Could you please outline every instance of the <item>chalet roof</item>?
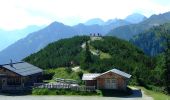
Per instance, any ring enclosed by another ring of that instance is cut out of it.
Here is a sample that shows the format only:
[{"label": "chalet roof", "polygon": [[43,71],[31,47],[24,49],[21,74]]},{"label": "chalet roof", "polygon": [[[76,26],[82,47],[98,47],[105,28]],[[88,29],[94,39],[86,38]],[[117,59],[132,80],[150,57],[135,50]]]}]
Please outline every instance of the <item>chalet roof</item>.
[{"label": "chalet roof", "polygon": [[27,76],[42,72],[43,72],[43,70],[33,65],[26,62],[19,62],[10,64],[0,65],[0,66],[9,70],[18,74],[22,76]]},{"label": "chalet roof", "polygon": [[99,73],[94,73],[92,74],[83,74],[82,80],[92,80],[96,77],[100,75]]},{"label": "chalet roof", "polygon": [[100,77],[100,76],[105,74],[109,72],[112,72],[117,74],[126,78],[130,78],[131,76],[131,75],[117,69],[114,69],[110,70],[100,74],[98,73],[99,74],[93,73],[95,74],[91,73],[93,74],[83,74],[82,80],[93,80],[98,77]]},{"label": "chalet roof", "polygon": [[117,69],[114,69],[110,70],[101,74],[98,76],[96,77],[98,77],[105,74],[109,72],[112,72],[117,74],[126,78],[130,78],[132,76],[129,74],[124,72]]}]

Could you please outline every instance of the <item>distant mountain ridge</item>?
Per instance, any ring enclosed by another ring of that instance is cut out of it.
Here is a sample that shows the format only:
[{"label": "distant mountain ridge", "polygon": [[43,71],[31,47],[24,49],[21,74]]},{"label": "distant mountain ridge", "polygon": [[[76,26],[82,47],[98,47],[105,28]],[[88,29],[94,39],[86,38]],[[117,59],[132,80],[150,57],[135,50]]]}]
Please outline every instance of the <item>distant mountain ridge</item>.
[{"label": "distant mountain ridge", "polygon": [[101,20],[103,19],[98,18],[94,18],[89,20],[84,23],[84,25],[108,25],[112,23],[113,24],[114,23],[115,24],[121,24],[119,26],[122,26],[125,24],[121,25],[122,22],[123,23],[129,23],[126,25],[131,24],[136,24],[143,21],[147,19],[148,18],[143,15],[138,13],[134,13],[128,16],[124,19],[120,19],[114,18],[116,19],[110,19],[106,21]]},{"label": "distant mountain ridge", "polygon": [[128,22],[123,20],[118,19],[115,21],[113,21],[109,23],[106,22],[105,24],[101,25],[95,24],[89,25],[81,24],[83,23],[73,26],[73,27],[77,32],[77,33],[81,34],[81,35],[86,33],[86,35],[89,35],[89,33],[99,33],[103,35],[104,35],[110,31],[112,29],[122,26],[132,24]]},{"label": "distant mountain ridge", "polygon": [[55,22],[53,22],[53,23],[43,29],[40,30],[36,32],[34,32],[28,35],[26,38],[22,39],[11,45],[7,48],[0,52],[0,63],[9,62],[9,59],[13,59],[14,61],[18,61],[27,56],[33,53],[38,51],[42,48],[46,46],[48,44],[59,39],[70,37],[75,35],[76,31],[69,26],[67,26],[61,23]]},{"label": "distant mountain ridge", "polygon": [[138,13],[133,13],[135,14],[132,14],[126,17],[125,20],[131,23],[136,24],[141,22],[147,19],[148,18],[143,15]]},{"label": "distant mountain ridge", "polygon": [[46,26],[40,26],[32,25],[30,26],[29,26],[23,29],[10,31],[2,30],[0,30],[0,42],[1,40],[0,45],[0,51],[4,49],[13,43],[20,39],[25,37],[30,33],[31,33],[35,31],[37,31],[42,28]]},{"label": "distant mountain ridge", "polygon": [[154,26],[158,26],[162,24],[170,22],[170,12],[166,12],[168,13],[165,13],[157,15],[153,15],[149,18],[145,20],[144,21],[137,24],[134,24],[122,26],[116,28],[110,31],[107,35],[111,36],[115,36],[122,39],[128,40],[132,38],[132,37],[145,31]]},{"label": "distant mountain ridge", "polygon": [[105,23],[102,19],[98,18],[95,18],[91,19],[84,23],[84,25],[103,25]]}]

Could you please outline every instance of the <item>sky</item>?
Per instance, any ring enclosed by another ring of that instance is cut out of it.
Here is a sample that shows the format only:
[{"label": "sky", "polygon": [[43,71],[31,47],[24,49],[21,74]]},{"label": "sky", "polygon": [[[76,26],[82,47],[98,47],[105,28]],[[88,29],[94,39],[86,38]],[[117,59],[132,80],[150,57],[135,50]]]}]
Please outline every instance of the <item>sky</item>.
[{"label": "sky", "polygon": [[30,25],[36,25],[40,26],[43,25],[47,25],[54,21],[62,22],[63,23],[67,25],[73,25],[78,24],[78,23],[87,21],[88,19],[95,18],[100,18],[104,20],[105,21],[109,19],[119,18],[122,19],[129,15],[133,13],[140,13],[148,17],[152,15],[153,14],[158,14],[170,11],[170,1],[168,0],[0,0],[0,29],[6,30],[10,30],[21,29],[26,27]]}]

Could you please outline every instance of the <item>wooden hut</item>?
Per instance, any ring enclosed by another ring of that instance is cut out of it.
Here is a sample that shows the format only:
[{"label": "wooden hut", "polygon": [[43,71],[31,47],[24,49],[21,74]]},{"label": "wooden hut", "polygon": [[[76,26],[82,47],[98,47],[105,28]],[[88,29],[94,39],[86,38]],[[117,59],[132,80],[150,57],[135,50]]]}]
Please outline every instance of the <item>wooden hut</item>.
[{"label": "wooden hut", "polygon": [[37,67],[26,62],[21,62],[13,63],[11,62],[10,64],[6,64],[0,65],[0,90],[21,90],[25,88],[26,87],[32,86],[33,84],[37,82],[41,82],[42,80],[42,76],[41,78],[43,70]]},{"label": "wooden hut", "polygon": [[126,89],[128,82],[129,78],[130,80],[131,75],[117,69],[113,69],[106,72],[102,73],[83,74],[82,80],[86,81],[85,82],[85,85],[88,86],[94,86],[98,89],[111,89],[126,90]]}]

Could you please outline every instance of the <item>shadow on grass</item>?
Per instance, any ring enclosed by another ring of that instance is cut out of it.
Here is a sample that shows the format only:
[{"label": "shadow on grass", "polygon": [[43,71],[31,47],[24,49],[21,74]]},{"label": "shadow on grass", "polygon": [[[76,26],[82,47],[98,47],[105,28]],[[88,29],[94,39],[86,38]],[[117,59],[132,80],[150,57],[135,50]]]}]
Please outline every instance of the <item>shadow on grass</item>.
[{"label": "shadow on grass", "polygon": [[103,96],[108,97],[115,97],[128,98],[141,98],[142,97],[142,93],[140,89],[138,90],[133,90],[129,88],[128,87],[126,91],[120,90],[106,89],[101,90],[103,95]]}]

